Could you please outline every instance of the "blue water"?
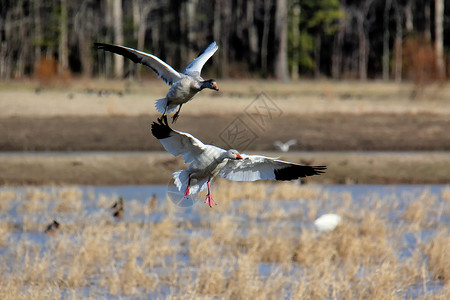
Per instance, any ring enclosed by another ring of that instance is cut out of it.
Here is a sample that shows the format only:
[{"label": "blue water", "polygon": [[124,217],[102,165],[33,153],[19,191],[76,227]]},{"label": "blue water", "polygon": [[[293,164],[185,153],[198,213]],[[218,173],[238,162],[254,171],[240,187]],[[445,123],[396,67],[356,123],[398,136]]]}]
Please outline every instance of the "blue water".
[{"label": "blue water", "polygon": [[[386,217],[393,226],[400,226],[405,222],[402,218],[409,204],[425,193],[426,197],[435,197],[434,206],[435,211],[449,212],[450,200],[443,201],[441,193],[445,190],[450,190],[450,185],[320,185],[306,187],[319,190],[319,195],[328,193],[335,195],[351,194],[351,200],[355,210],[374,207],[381,201],[393,208],[386,211]],[[63,222],[76,222],[77,218],[82,219],[98,213],[97,201],[102,195],[112,199],[122,197],[127,201],[133,201],[139,204],[146,205],[153,194],[157,196],[159,208],[166,208],[168,200],[165,195],[173,188],[165,185],[150,185],[148,186],[75,186],[74,188],[81,189],[83,197],[82,213],[78,215],[64,212],[57,212],[53,216]],[[22,230],[22,224],[24,220],[24,213],[20,211],[21,202],[30,188],[38,188],[50,194],[69,187],[0,187],[0,192],[14,190],[17,199],[6,214],[5,210],[0,213],[0,221],[6,221],[14,224],[17,228],[10,238],[14,241],[25,239],[36,245],[41,245],[44,252],[50,236],[42,234],[42,231],[32,231]],[[210,235],[210,229],[201,226],[205,221],[212,222],[222,216],[217,210],[204,208],[205,204],[201,200],[191,205],[182,204],[176,207],[173,216],[181,222],[189,222],[193,227],[184,229],[183,234],[187,236],[200,233],[206,236]],[[436,232],[433,228],[425,228],[419,232],[405,232],[399,237],[403,240],[398,255],[401,259],[408,259],[419,244],[424,244],[434,236]],[[255,220],[263,226],[283,227],[287,224],[296,232],[301,232],[301,228],[309,228],[313,230],[312,222],[303,219],[294,214],[291,217],[288,213],[287,218],[276,222],[257,216]],[[158,223],[166,217],[166,209],[160,209],[149,214],[139,213],[130,216],[125,213],[124,220],[130,223]],[[248,216],[244,210],[235,209],[251,200],[232,201],[230,207],[235,213],[234,220],[241,229],[240,234],[245,235],[247,226],[250,221]],[[298,211],[307,216],[305,201],[314,201],[316,200],[276,200],[277,206],[281,207],[288,212]],[[323,203],[316,215],[331,212],[340,206],[340,199],[338,195]],[[429,216],[433,223],[450,228],[450,216],[444,213]],[[32,223],[42,224],[42,229],[48,221],[49,216],[42,213],[25,213],[28,219],[32,219]],[[270,276],[274,264],[265,264],[261,263],[259,267],[260,276],[265,277]],[[421,286],[413,286],[407,293],[413,298],[419,297]],[[431,281],[427,288],[438,290],[443,287],[439,281]],[[189,257],[184,254],[178,254],[177,259],[183,261],[188,265]],[[269,201],[253,200],[263,204],[265,210],[271,209]],[[12,249],[2,248],[0,252],[0,257]],[[169,295],[170,287],[164,287]],[[198,207],[204,210],[199,214]]]}]

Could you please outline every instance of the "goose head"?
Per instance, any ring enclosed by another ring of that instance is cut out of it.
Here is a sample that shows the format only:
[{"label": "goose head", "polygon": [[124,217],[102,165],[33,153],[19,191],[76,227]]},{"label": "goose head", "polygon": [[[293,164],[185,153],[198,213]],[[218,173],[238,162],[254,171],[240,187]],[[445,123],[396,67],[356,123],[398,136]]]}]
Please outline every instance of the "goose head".
[{"label": "goose head", "polygon": [[201,82],[201,89],[208,88],[214,90],[219,91],[219,89],[215,80],[213,79],[212,79],[205,81]]},{"label": "goose head", "polygon": [[231,149],[226,152],[226,158],[232,159],[236,160],[243,159],[243,158],[239,153],[237,150]]}]

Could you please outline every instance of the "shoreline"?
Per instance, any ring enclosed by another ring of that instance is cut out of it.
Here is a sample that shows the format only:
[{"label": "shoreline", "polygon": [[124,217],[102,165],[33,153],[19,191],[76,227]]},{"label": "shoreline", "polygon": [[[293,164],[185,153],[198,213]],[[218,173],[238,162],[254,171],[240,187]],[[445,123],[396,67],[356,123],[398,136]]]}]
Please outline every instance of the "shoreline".
[{"label": "shoreline", "polygon": [[[133,185],[166,184],[171,181],[171,175],[174,171],[186,168],[181,158],[162,151],[147,151],[105,152],[17,152],[0,152],[0,185],[63,185],[68,184],[91,185]],[[280,158],[291,162],[312,165],[323,164],[327,166],[327,170],[325,174],[318,176],[307,177],[307,183],[326,184],[448,184],[450,176],[450,153],[444,151],[404,152],[382,152],[378,151],[362,152],[355,151],[347,152],[324,152],[290,152],[286,153],[268,152],[259,152],[258,154]]]}]

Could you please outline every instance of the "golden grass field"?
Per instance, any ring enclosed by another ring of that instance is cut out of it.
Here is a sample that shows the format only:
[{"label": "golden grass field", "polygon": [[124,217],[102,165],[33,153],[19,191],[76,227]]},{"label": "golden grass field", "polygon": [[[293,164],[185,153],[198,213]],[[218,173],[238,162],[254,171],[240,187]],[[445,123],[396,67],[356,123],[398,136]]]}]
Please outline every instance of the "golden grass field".
[{"label": "golden grass field", "polygon": [[[448,229],[450,213],[450,191],[448,187],[434,193],[427,188],[409,193],[367,193],[360,199],[348,192],[327,191],[318,186],[300,186],[294,182],[272,185],[261,183],[236,183],[221,181],[212,188],[218,206],[211,208],[201,202],[184,210],[161,196],[155,206],[150,206],[151,195],[139,199],[125,198],[125,214],[121,220],[115,220],[111,215],[111,206],[119,195],[96,194],[93,190],[74,187],[26,188],[22,190],[3,188],[0,192],[0,256],[0,299],[50,299],[63,298],[82,299],[113,297],[163,299],[448,299],[450,295],[450,238]],[[333,232],[318,233],[312,225],[313,220],[326,211],[343,215],[343,220]],[[56,218],[62,225],[53,236],[44,232],[46,225]]]},{"label": "golden grass field", "polygon": [[[414,88],[413,84],[375,81],[363,82],[353,81],[301,80],[296,82],[284,83],[267,80],[220,80],[219,84],[220,92],[204,91],[182,109],[183,114],[201,116],[209,114],[222,115],[242,113],[246,106],[261,92],[265,92],[276,101],[283,113],[288,115],[321,113],[325,112],[362,114],[367,113],[406,113],[415,114],[419,113],[450,114],[450,85],[445,83],[428,86],[420,91],[418,98],[410,99]],[[42,89],[41,93],[34,93],[39,83],[32,81],[0,82],[0,117],[19,116],[93,116],[97,115],[104,116],[118,115],[135,116],[144,114],[157,115],[153,100],[163,98],[169,87],[158,79],[146,80],[141,82],[101,80],[77,80]],[[98,97],[101,91],[111,92]]]}]

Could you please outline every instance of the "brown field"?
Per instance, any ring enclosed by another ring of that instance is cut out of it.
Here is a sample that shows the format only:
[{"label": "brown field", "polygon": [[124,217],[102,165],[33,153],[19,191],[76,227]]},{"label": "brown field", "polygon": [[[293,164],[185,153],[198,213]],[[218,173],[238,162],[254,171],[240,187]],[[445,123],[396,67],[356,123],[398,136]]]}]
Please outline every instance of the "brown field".
[{"label": "brown field", "polygon": [[[227,81],[220,81],[220,92],[206,91],[183,107],[181,116],[173,128],[193,134],[204,142],[226,148],[233,147],[241,151],[265,154],[304,163],[327,164],[329,168],[326,175],[311,179],[314,183],[447,183],[450,176],[450,115],[450,85],[432,85],[423,90],[420,98],[410,99],[413,85],[377,82],[360,83],[356,82],[303,81],[286,84],[258,80]],[[153,100],[164,96],[168,88],[159,79],[141,82],[95,80],[91,81],[77,80],[62,86],[55,86],[35,92],[36,82],[0,82],[0,151],[163,151],[162,145],[150,134],[149,126],[156,118]],[[145,184],[166,182],[172,171],[183,167],[180,161],[160,153],[126,152],[102,156],[98,153],[41,156],[32,154],[19,156],[8,154],[0,156],[1,164],[0,180],[4,183],[15,184],[29,183],[34,184],[58,183],[81,184]],[[227,137],[228,130],[237,117],[249,130],[251,142],[237,145]],[[285,141],[296,138],[299,143],[290,149],[301,153],[276,153],[272,142],[278,140]],[[276,110],[269,116],[255,101],[263,91]],[[253,114],[256,108],[261,115]],[[402,151],[397,155],[391,151]]]},{"label": "brown field", "polygon": [[[300,142],[292,149],[299,151],[436,151],[450,150],[450,89],[444,86],[432,88],[419,99],[411,100],[408,96],[411,86],[388,83],[365,83],[303,82],[287,84],[274,83],[269,81],[223,81],[220,92],[206,91],[183,107],[181,116],[174,128],[191,133],[205,142],[214,143],[221,147],[227,146],[221,135],[238,116],[256,138],[244,150],[274,150],[273,141],[280,140],[296,139]],[[139,150],[162,150],[162,146],[150,135],[149,126],[156,118],[153,99],[164,97],[167,87],[158,81],[152,81],[141,84],[125,82],[103,82],[85,83],[81,81],[60,89],[44,90],[38,93],[33,92],[31,83],[23,85],[3,83],[0,87],[0,151],[75,151],[104,150],[108,151]],[[262,91],[277,108],[269,118],[263,114],[267,112],[254,101]],[[255,113],[255,108],[261,116],[263,124],[258,123],[258,116],[252,119],[246,112]],[[116,93],[101,96],[97,93],[104,90]]]},{"label": "brown field", "polygon": [[[186,168],[181,158],[175,158],[166,152],[138,152],[86,153],[62,153],[64,154],[14,153],[0,154],[0,183],[4,185],[17,185],[28,184],[37,185],[58,184],[109,185],[133,185],[166,184],[170,182],[174,171]],[[450,155],[446,152],[410,152],[406,153],[386,152],[295,152],[287,153],[265,152],[257,153],[299,163],[315,165],[326,165],[328,168],[325,174],[307,178],[307,183],[336,184],[445,184],[449,183],[450,173]]]},{"label": "brown field", "polygon": [[[0,223],[0,275],[0,299],[104,298],[108,295],[116,297],[184,299],[188,298],[217,299],[411,299],[448,299],[450,295],[450,242],[447,223],[437,221],[449,215],[449,190],[445,189],[441,192],[442,202],[427,190],[400,198],[392,194],[384,195],[372,194],[359,201],[347,193],[322,192],[319,187],[302,187],[294,183],[279,184],[269,192],[263,192],[268,186],[262,183],[237,184],[223,181],[213,188],[219,204],[211,209],[202,203],[194,206],[188,215],[179,216],[185,210],[175,206],[168,199],[159,199],[155,207],[149,207],[150,198],[144,201],[125,199],[125,216],[119,221],[112,219],[110,207],[118,197],[83,191],[76,187],[43,189],[30,187],[23,192],[12,190],[0,190],[0,211],[10,217],[3,217]],[[343,216],[343,221],[333,232],[320,234],[310,225],[325,208]],[[45,226],[54,218],[58,218],[62,225],[54,235],[44,233]],[[388,212],[395,212],[397,218],[388,218]],[[407,198],[404,208],[399,204]]]}]

